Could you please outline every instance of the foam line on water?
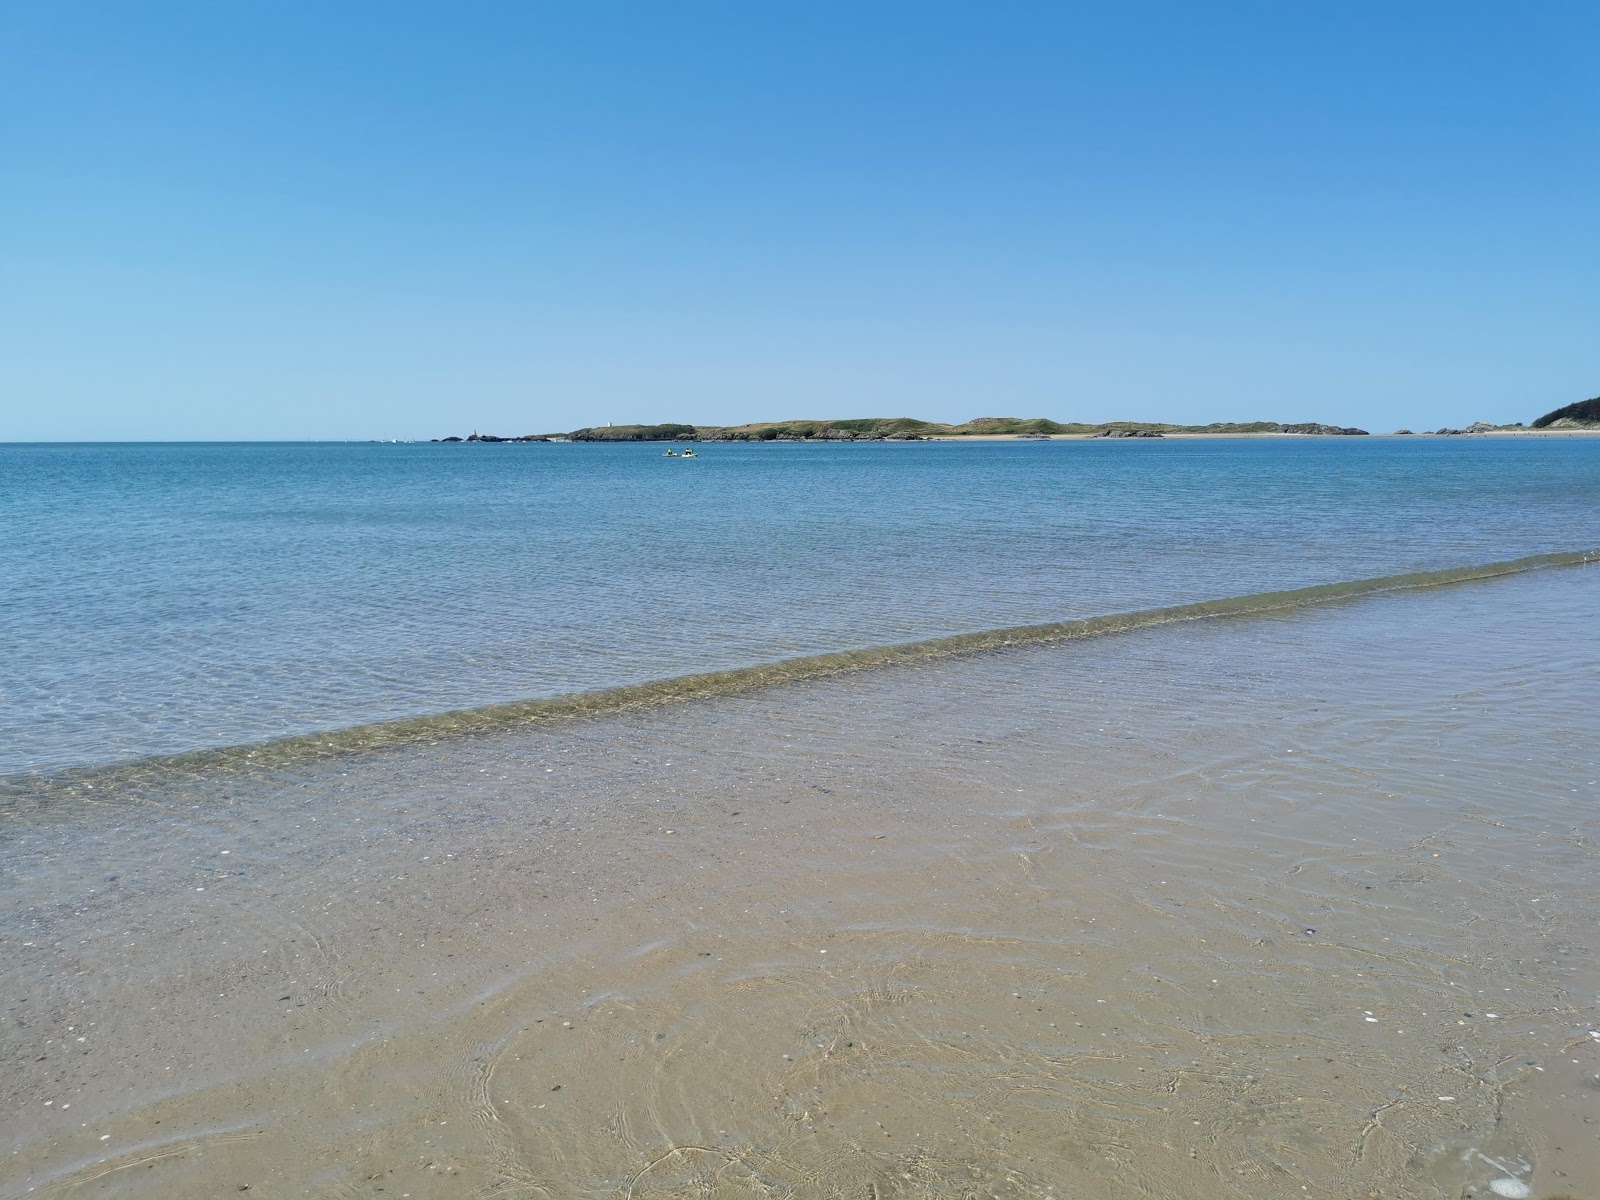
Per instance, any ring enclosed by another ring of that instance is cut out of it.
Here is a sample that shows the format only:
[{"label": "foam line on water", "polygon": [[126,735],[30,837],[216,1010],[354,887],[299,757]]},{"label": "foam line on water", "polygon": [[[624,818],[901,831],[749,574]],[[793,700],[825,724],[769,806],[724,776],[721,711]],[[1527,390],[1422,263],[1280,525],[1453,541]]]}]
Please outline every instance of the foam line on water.
[{"label": "foam line on water", "polygon": [[796,657],[752,666],[577,693],[392,720],[260,742],[141,759],[107,767],[69,769],[48,775],[14,776],[0,782],[0,799],[54,785],[76,792],[85,785],[168,771],[189,775],[244,770],[280,769],[315,759],[364,752],[722,696],[832,676],[1024,646],[1037,646],[1135,631],[1182,622],[1253,617],[1390,593],[1481,581],[1543,569],[1600,563],[1600,549],[1535,555],[1501,562],[1372,578],[1062,621],[959,634],[914,642]]}]

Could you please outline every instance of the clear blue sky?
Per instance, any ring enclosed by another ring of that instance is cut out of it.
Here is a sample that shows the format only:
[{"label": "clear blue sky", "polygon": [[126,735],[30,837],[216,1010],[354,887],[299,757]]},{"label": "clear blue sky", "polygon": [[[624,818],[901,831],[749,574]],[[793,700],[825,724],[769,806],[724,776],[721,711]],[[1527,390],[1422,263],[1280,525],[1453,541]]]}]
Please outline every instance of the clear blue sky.
[{"label": "clear blue sky", "polygon": [[478,430],[512,434],[598,423],[868,415],[1327,420],[1379,429],[1528,419],[1600,389],[1600,4],[1339,2],[1213,3],[432,3],[0,2],[0,439],[427,437]]}]

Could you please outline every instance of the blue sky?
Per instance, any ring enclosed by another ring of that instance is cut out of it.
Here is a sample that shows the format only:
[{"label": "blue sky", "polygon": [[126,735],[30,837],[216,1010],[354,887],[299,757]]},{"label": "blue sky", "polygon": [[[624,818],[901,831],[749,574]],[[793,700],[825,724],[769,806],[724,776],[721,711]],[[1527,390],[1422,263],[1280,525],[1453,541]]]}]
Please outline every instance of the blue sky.
[{"label": "blue sky", "polygon": [[1593,79],[1600,5],[1585,3],[653,3],[142,3],[0,2],[0,439],[431,437],[475,429],[510,434],[634,420],[721,423],[811,415],[1330,420],[1374,429],[1523,419],[1600,392],[1600,96]]}]

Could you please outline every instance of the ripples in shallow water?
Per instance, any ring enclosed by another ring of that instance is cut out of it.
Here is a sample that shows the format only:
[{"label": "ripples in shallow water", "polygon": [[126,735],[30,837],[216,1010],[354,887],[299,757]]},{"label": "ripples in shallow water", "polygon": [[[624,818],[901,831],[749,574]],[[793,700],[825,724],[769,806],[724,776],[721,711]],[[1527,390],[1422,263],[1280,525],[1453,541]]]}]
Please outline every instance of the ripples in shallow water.
[{"label": "ripples in shallow water", "polygon": [[20,1117],[6,1196],[49,1184],[61,1194],[368,1189],[414,1195],[687,1196],[1456,1196],[1510,1178],[1549,1198],[1600,1175],[1589,1127],[1597,1102],[1594,810],[1600,791],[1594,568],[1580,567],[1357,602],[899,667],[661,708],[318,761],[207,783],[174,777],[116,800],[7,822],[5,1060],[27,1065],[0,1084],[0,1101]]},{"label": "ripples in shallow water", "polygon": [[414,446],[336,445],[0,446],[0,774],[92,765],[754,666],[797,657],[1600,545],[1600,439],[1283,439],[1258,441],[717,446],[687,465],[646,446]]}]

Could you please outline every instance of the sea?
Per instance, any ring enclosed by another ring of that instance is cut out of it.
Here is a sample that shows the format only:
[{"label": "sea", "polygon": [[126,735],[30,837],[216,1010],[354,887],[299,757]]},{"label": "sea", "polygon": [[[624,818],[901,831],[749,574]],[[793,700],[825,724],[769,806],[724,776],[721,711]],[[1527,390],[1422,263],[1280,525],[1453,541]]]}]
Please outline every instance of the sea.
[{"label": "sea", "polygon": [[654,444],[9,445],[0,457],[0,1200],[244,1195],[431,1200],[1301,1200],[1305,1197],[1584,1199],[1600,1166],[1600,438],[1468,436],[708,445],[686,460]]},{"label": "sea", "polygon": [[1354,438],[704,445],[695,459],[666,458],[661,444],[36,444],[0,447],[0,776],[113,764],[500,705],[965,634],[1600,547],[1600,438]]}]

